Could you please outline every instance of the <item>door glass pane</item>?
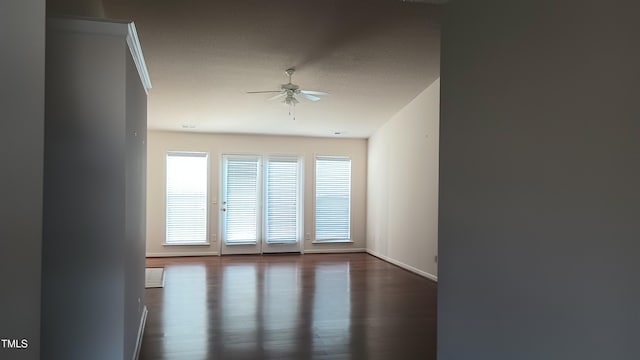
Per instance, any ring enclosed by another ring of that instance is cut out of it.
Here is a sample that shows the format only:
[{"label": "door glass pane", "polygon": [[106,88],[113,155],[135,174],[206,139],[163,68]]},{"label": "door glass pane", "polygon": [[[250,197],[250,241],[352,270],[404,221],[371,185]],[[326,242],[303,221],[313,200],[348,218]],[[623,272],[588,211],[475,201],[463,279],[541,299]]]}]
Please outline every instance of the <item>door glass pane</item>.
[{"label": "door glass pane", "polygon": [[298,178],[299,170],[299,162],[295,157],[290,159],[269,159],[266,164],[266,242],[271,243],[297,242],[299,234],[298,227],[299,221],[298,216],[299,212],[298,203],[299,196],[298,192],[299,186]]},{"label": "door glass pane", "polygon": [[242,158],[229,158],[225,161],[226,167],[226,187],[225,202],[224,206],[226,210],[225,219],[225,241],[229,243],[240,242],[253,242],[257,241],[258,235],[258,198],[259,194],[258,171],[258,158],[253,158],[246,157]]}]

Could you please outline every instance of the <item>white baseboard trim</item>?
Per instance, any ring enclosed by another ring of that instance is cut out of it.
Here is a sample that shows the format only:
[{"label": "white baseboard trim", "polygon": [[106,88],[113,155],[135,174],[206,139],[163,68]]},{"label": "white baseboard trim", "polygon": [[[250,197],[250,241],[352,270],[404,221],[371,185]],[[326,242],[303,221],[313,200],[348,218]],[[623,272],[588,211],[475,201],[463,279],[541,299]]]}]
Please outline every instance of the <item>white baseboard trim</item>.
[{"label": "white baseboard trim", "polygon": [[133,360],[138,360],[140,352],[143,336],[147,318],[148,312],[146,305],[145,305],[142,312],[140,322],[136,344],[133,356]]},{"label": "white baseboard trim", "polygon": [[206,252],[170,252],[150,253],[146,253],[146,257],[173,257],[196,256],[218,256],[220,252],[208,252],[204,251]]},{"label": "white baseboard trim", "polygon": [[305,254],[320,253],[351,253],[362,252],[366,252],[366,249],[362,248],[356,248],[334,249],[323,249],[317,248],[319,249],[305,249],[304,252]]},{"label": "white baseboard trim", "polygon": [[416,268],[407,264],[378,253],[367,248],[366,252],[373,256],[374,256],[404,269],[431,280],[436,282],[438,281],[438,277],[434,275]]}]

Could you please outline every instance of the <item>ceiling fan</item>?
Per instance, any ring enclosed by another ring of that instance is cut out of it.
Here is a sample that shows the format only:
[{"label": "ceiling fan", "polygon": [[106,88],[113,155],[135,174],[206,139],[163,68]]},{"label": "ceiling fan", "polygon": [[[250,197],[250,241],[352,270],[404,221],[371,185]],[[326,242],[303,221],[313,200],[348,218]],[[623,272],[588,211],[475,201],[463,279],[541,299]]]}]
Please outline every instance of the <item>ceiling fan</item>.
[{"label": "ceiling fan", "polygon": [[300,89],[298,85],[292,83],[292,77],[296,69],[290,68],[285,71],[285,73],[289,78],[289,83],[280,85],[280,90],[266,91],[249,91],[248,94],[265,93],[279,93],[268,100],[282,99],[283,103],[290,106],[294,106],[299,102],[295,96],[299,96],[314,102],[322,99],[318,96],[329,95],[325,92]]}]

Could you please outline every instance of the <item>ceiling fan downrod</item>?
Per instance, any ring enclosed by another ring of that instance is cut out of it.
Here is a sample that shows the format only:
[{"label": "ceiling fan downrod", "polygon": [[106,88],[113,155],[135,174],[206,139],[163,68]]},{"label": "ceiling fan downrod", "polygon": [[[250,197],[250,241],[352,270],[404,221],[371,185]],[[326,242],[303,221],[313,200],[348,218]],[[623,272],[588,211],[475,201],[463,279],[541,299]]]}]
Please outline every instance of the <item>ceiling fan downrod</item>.
[{"label": "ceiling fan downrod", "polygon": [[295,72],[295,70],[294,68],[290,68],[285,71],[286,76],[287,74],[289,78],[289,84],[293,83],[292,82],[292,76]]}]

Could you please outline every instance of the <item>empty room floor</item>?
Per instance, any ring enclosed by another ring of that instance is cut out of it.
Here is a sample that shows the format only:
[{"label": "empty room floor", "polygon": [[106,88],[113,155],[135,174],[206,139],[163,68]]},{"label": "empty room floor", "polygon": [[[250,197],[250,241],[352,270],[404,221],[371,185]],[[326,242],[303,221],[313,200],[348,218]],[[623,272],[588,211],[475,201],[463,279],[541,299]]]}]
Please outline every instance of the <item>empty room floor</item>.
[{"label": "empty room floor", "polygon": [[365,253],[348,254],[256,255],[147,259],[147,267],[165,267],[164,288],[146,288],[146,304],[149,311],[141,351],[141,359],[206,359],[251,360],[268,359],[291,360],[314,359],[436,359],[436,283],[404,270]]}]

